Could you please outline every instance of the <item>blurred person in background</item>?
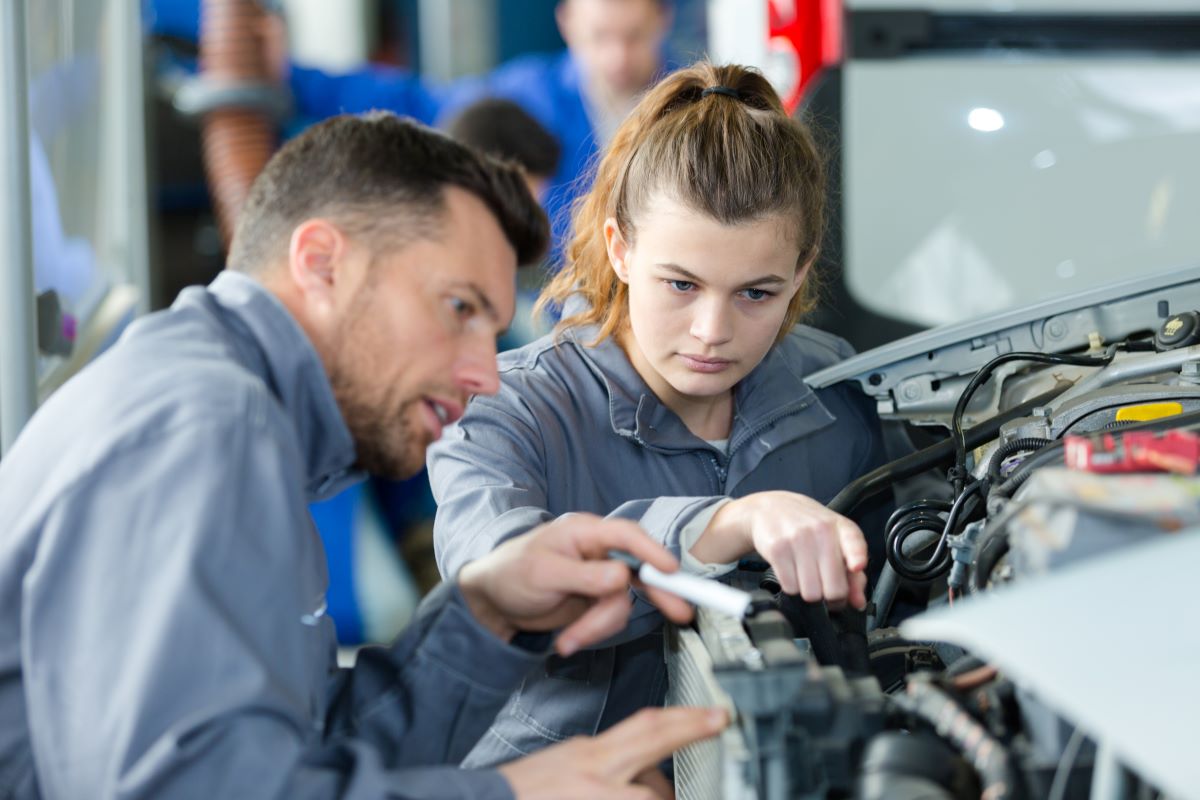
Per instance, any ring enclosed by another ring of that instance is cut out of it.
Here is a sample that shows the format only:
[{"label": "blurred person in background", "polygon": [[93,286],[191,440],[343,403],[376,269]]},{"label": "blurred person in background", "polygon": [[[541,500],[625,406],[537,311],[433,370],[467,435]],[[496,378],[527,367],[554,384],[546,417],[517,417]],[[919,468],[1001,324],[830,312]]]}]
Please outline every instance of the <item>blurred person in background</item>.
[{"label": "blurred person in background", "polygon": [[525,55],[506,62],[487,74],[469,77],[444,85],[431,85],[405,70],[375,66],[337,76],[292,63],[288,80],[300,114],[318,119],[336,113],[385,108],[429,123],[442,122],[481,97],[503,97],[517,102],[557,139],[563,157],[540,198],[550,218],[557,252],[568,233],[570,205],[590,187],[590,167],[643,91],[665,72],[664,43],[672,22],[671,0],[559,0],[555,10],[556,23],[567,48],[562,53]]}]

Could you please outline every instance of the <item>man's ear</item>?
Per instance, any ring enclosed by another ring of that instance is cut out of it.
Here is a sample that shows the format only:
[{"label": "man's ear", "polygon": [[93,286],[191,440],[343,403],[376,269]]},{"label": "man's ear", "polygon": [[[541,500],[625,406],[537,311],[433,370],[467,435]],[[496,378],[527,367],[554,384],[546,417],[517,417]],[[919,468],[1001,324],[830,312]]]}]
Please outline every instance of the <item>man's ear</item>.
[{"label": "man's ear", "polygon": [[627,260],[631,249],[622,234],[615,219],[611,217],[605,220],[603,231],[605,239],[606,248],[610,265],[619,279],[626,284],[629,282],[629,277]]},{"label": "man's ear", "polygon": [[291,281],[308,306],[314,311],[333,306],[335,288],[338,281],[344,277],[340,270],[349,249],[349,243],[344,233],[330,221],[319,218],[305,220],[294,228],[289,245],[288,273]]}]

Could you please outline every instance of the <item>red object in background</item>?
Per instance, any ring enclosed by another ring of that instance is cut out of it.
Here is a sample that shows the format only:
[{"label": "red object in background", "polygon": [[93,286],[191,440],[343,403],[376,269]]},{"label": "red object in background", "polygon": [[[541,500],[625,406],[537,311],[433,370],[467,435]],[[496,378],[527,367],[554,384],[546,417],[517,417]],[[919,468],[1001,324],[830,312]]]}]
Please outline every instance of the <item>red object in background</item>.
[{"label": "red object in background", "polygon": [[768,46],[773,60],[792,61],[790,66],[778,65],[779,71],[790,70],[793,79],[779,85],[785,108],[791,114],[799,104],[806,88],[823,68],[841,62],[843,30],[842,0],[768,0],[769,10]]},{"label": "red object in background", "polygon": [[1065,461],[1068,468],[1098,473],[1111,473],[1163,471],[1181,474],[1195,474],[1200,460],[1200,436],[1189,431],[1175,430],[1163,433],[1151,432],[1106,433],[1098,439],[1088,436],[1064,436]]}]

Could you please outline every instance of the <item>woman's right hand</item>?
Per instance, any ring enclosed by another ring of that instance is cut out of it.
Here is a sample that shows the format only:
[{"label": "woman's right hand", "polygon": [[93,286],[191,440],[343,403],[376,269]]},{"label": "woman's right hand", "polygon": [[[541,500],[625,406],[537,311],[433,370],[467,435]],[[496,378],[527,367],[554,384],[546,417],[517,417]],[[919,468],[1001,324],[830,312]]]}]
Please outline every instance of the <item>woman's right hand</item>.
[{"label": "woman's right hand", "polygon": [[806,496],[786,491],[759,492],[731,501],[720,508],[691,550],[692,557],[706,563],[727,563],[755,551],[771,565],[785,594],[799,595],[807,602],[823,601],[835,608],[848,603],[858,609],[865,607],[867,547],[863,534],[854,522]]}]

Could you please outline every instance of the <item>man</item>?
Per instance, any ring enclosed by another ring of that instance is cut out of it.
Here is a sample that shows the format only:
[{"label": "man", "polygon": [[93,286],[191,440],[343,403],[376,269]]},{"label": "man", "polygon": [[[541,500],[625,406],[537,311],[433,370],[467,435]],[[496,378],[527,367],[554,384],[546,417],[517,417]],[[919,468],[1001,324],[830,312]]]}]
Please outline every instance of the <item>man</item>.
[{"label": "man", "polygon": [[563,157],[541,199],[554,227],[555,250],[561,249],[569,232],[569,213],[573,200],[590,186],[588,168],[636,102],[636,98],[663,70],[663,44],[672,22],[670,0],[559,0],[555,13],[559,31],[568,48],[564,53],[521,56],[482,76],[467,78],[444,87],[428,87],[405,71],[375,67],[335,76],[293,65],[289,83],[301,115],[320,118],[339,113],[385,108],[431,123],[448,118],[464,106],[484,96],[504,97],[517,102],[559,140]]},{"label": "man", "polygon": [[[494,338],[511,316],[515,266],[545,246],[545,222],[515,169],[490,163],[446,137],[384,114],[327,121],[284,146],[255,183],[234,237],[228,270],[209,286],[185,291],[170,310],[137,321],[113,348],[46,401],[0,466],[0,797],[530,798],[611,795],[681,744],[715,733],[724,719],[701,709],[658,709],[601,738],[571,742],[492,771],[448,768],[466,752],[528,670],[542,661],[556,629],[556,652],[567,654],[620,630],[629,609],[627,570],[603,558],[610,548],[624,548],[669,570],[674,560],[635,529],[580,516],[515,539],[465,568],[424,603],[410,629],[389,648],[363,649],[353,670],[335,670],[333,629],[325,613],[326,565],[305,504],[367,472],[403,476],[421,468],[425,447],[461,412],[469,395],[497,390]],[[665,614],[683,620],[689,611],[678,599],[655,595]]]}]

